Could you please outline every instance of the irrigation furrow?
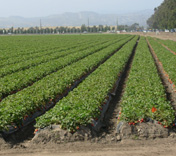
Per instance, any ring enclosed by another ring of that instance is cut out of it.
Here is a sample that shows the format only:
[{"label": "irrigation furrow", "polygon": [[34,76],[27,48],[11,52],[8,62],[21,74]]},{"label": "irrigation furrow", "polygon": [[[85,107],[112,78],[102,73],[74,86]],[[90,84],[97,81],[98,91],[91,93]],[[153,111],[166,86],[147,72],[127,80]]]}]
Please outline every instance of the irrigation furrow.
[{"label": "irrigation furrow", "polygon": [[116,89],[113,95],[112,101],[111,101],[108,109],[106,114],[105,115],[103,125],[104,125],[101,130],[99,136],[101,136],[101,134],[105,132],[106,133],[113,136],[115,135],[117,126],[117,116],[118,114],[121,110],[120,106],[121,98],[122,100],[124,90],[126,86],[126,82],[128,79],[129,74],[133,60],[135,56],[136,50],[138,43],[138,42],[140,38],[138,38],[138,39],[135,46],[134,47],[131,55],[125,67],[121,73],[115,87]]}]

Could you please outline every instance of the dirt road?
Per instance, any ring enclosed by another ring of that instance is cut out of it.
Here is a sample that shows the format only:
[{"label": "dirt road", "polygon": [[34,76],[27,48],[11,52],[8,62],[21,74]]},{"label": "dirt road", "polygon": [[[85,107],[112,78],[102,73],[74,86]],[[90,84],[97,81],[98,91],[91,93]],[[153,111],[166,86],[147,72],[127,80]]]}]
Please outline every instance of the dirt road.
[{"label": "dirt road", "polygon": [[26,143],[26,147],[18,147],[11,149],[0,151],[0,156],[118,156],[116,155],[125,156],[158,156],[156,155],[165,156],[175,156],[176,154],[176,138],[170,138],[172,137],[164,139],[146,140],[122,140],[121,142],[115,143],[99,143],[81,142],[75,143],[57,144],[53,144],[34,146],[29,145],[29,147]]}]

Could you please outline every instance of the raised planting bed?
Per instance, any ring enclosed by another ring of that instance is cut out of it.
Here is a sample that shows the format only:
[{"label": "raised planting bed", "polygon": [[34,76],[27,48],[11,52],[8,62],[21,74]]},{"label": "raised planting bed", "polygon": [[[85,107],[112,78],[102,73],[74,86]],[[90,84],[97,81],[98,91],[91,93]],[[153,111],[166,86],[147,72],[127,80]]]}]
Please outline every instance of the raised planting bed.
[{"label": "raised planting bed", "polygon": [[167,99],[164,87],[162,84],[160,77],[158,74],[155,64],[149,49],[146,41],[144,37],[141,37],[136,52],[132,65],[127,82],[126,81],[126,86],[123,97],[122,98],[121,107],[121,111],[119,116],[119,120],[125,121],[129,123],[130,125],[134,125],[140,122],[151,121],[155,121],[161,124],[165,127],[172,127],[174,123],[175,119],[174,112],[175,112],[171,104]]},{"label": "raised planting bed", "polygon": [[41,110],[40,114],[44,112],[48,107],[52,106],[68,92],[82,77],[89,74],[94,70],[102,63],[115,53],[127,42],[133,37],[130,37],[109,46],[102,45],[101,51],[95,52],[96,51],[90,52],[88,49],[83,55],[88,51],[90,55],[60,70],[45,77],[41,80],[38,81],[31,86],[20,91],[15,94],[9,96],[1,101],[0,106],[1,104],[0,115],[0,130],[8,133],[9,127],[17,128],[22,126],[28,119],[33,118],[36,112]]},{"label": "raised planting bed", "polygon": [[36,119],[36,123],[35,127],[38,129],[44,128],[50,125],[61,125],[61,128],[73,132],[80,128],[79,127],[83,125],[87,125],[91,124],[93,128],[95,126],[93,121],[101,120],[104,112],[103,108],[107,108],[106,106],[110,97],[109,93],[113,92],[114,87],[119,77],[130,57],[136,44],[138,37],[135,38],[122,47],[122,48],[104,63],[101,65],[91,74],[76,88],[71,92],[64,98],[57,103],[55,107],[51,109],[42,116]]},{"label": "raised planting bed", "polygon": [[175,55],[176,55],[176,42],[171,40],[165,40],[157,39],[157,40],[161,45],[162,43],[162,47],[163,46]]},{"label": "raised planting bed", "polygon": [[168,50],[163,47],[156,41],[151,38],[148,38],[148,41],[150,48],[152,51],[154,55],[154,56],[159,63],[162,69],[170,84],[171,84],[174,91],[175,93],[176,91],[176,85],[175,87],[176,81],[176,55],[171,54],[173,53],[168,52]]},{"label": "raised planting bed", "polygon": [[62,53],[63,52],[60,52],[56,55],[65,55],[62,57],[56,58],[45,63],[40,64],[25,70],[22,70],[18,72],[13,73],[9,75],[7,75],[0,79],[0,100],[1,100],[9,95],[13,94],[17,92],[22,89],[31,85],[37,81],[52,73],[57,71],[63,68],[88,56],[89,55],[99,51],[100,50],[107,47],[116,42],[120,41],[122,39],[117,39],[117,40],[106,42],[108,43],[101,42],[97,44],[93,44],[91,48],[87,49],[89,45],[86,44],[80,48],[76,48],[73,50],[69,50]]}]

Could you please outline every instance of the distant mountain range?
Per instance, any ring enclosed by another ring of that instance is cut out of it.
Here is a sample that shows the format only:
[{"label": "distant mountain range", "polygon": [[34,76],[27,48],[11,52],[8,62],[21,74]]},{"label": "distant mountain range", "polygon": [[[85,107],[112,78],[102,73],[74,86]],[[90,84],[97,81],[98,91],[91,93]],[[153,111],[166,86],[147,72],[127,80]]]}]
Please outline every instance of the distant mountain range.
[{"label": "distant mountain range", "polygon": [[118,24],[121,25],[130,25],[135,23],[139,23],[140,26],[146,26],[146,23],[147,19],[155,12],[152,10],[144,10],[142,11],[125,14],[100,14],[93,12],[83,12],[73,13],[69,12],[61,14],[48,16],[46,17],[42,17],[26,18],[18,16],[14,16],[5,18],[4,17],[0,17],[0,28],[9,28],[13,26],[14,27],[31,27],[40,26],[40,18],[42,22],[42,26],[46,27],[55,26],[80,26],[83,24],[88,24],[88,18],[89,20],[89,24],[90,26],[97,25],[116,25],[118,19]]}]

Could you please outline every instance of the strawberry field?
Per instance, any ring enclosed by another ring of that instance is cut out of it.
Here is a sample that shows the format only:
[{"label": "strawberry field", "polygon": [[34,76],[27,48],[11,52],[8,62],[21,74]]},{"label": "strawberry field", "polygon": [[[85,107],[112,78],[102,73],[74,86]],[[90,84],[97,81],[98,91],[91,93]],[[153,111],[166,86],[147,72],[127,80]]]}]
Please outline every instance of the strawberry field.
[{"label": "strawberry field", "polygon": [[[61,128],[72,133],[76,132],[81,126],[91,126],[94,130],[103,121],[108,109],[111,107],[111,100],[119,96],[120,100],[118,118],[115,122],[122,121],[132,125],[136,125],[141,122],[155,121],[166,128],[172,128],[175,124],[176,86],[176,54],[175,56],[176,49],[174,41],[165,41],[148,37],[147,38],[133,35],[117,35],[86,35],[30,36],[0,36],[0,121],[0,132],[7,135],[16,132],[32,123],[37,131],[52,125],[60,125]],[[123,92],[121,96],[117,94],[121,83],[121,79],[125,79],[124,83]],[[167,89],[169,86],[172,93],[169,98]],[[126,71],[127,73],[125,78],[122,77]]]}]

